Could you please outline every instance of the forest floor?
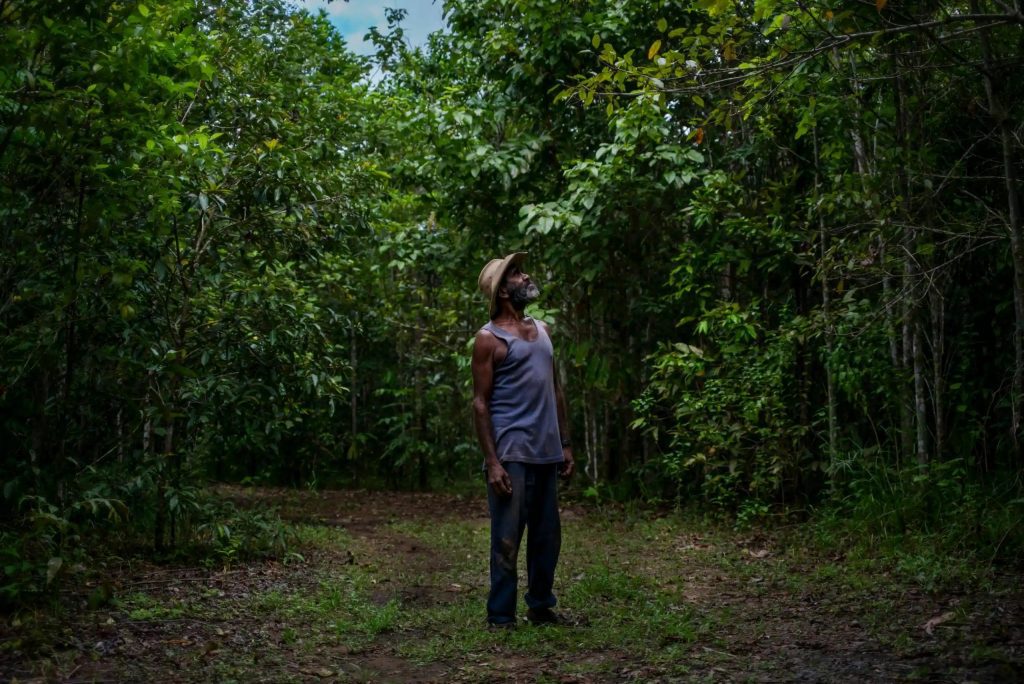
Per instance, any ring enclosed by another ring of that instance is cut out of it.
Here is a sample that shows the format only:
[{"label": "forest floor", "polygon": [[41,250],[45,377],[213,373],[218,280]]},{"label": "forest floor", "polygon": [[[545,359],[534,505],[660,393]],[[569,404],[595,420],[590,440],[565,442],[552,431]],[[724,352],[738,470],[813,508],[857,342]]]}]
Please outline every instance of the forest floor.
[{"label": "forest floor", "polygon": [[[491,631],[484,627],[488,534],[486,503],[482,497],[354,491],[321,493],[233,488],[223,492],[242,503],[273,504],[296,533],[295,557],[210,568],[125,561],[63,593],[61,605],[5,618],[0,629],[0,681],[146,682],[701,682],[706,681],[813,682],[915,681],[982,682],[1024,681],[1024,591],[1017,573],[995,573],[965,589],[927,589],[895,572],[808,547],[793,531],[737,532],[655,512],[567,505],[563,510],[564,541],[556,588],[568,625]],[[113,592],[112,600],[88,607],[100,584]]]}]

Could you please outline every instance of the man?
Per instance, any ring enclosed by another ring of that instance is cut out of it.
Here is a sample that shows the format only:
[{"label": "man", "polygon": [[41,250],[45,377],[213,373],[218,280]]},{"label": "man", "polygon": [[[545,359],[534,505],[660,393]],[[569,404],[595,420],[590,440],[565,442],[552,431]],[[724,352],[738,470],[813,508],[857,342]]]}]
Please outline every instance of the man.
[{"label": "man", "polygon": [[485,459],[491,520],[490,591],[487,605],[488,623],[495,628],[516,626],[517,582],[517,557],[524,530],[528,527],[527,550],[527,621],[536,624],[560,622],[559,616],[552,609],[557,601],[551,589],[562,540],[557,500],[557,477],[569,478],[575,470],[563,397],[554,368],[553,351],[547,326],[524,315],[525,306],[539,295],[539,289],[521,268],[526,253],[513,253],[502,259],[492,259],[481,271],[477,283],[489,300],[491,321],[476,334],[472,357],[474,426]]}]

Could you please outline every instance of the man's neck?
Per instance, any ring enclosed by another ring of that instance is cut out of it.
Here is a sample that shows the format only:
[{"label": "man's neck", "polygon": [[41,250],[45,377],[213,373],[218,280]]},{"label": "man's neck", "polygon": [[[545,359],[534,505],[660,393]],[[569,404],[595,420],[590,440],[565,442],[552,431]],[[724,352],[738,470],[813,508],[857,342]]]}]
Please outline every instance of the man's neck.
[{"label": "man's neck", "polygon": [[497,325],[510,324],[515,325],[523,321],[526,317],[524,310],[518,310],[510,305],[504,305],[492,321]]}]

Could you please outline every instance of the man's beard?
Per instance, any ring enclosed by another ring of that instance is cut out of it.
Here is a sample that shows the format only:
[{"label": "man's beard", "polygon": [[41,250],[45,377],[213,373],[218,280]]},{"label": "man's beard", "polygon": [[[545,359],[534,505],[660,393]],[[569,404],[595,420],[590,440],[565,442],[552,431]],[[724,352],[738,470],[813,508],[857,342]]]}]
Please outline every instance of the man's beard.
[{"label": "man's beard", "polygon": [[518,311],[524,310],[527,305],[539,297],[540,291],[537,285],[532,283],[525,283],[517,287],[511,288],[508,291],[510,303]]}]

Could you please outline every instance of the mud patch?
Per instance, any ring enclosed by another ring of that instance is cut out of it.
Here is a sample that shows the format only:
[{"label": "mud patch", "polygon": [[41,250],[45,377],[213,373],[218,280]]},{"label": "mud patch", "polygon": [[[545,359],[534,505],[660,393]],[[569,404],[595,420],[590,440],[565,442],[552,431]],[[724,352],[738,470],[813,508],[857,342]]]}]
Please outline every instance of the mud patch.
[{"label": "mud patch", "polygon": [[448,675],[450,668],[441,664],[432,664],[422,665],[411,662],[406,659],[383,653],[369,654],[359,659],[341,663],[337,668],[338,680],[345,681],[390,684],[432,684],[449,681]]}]

